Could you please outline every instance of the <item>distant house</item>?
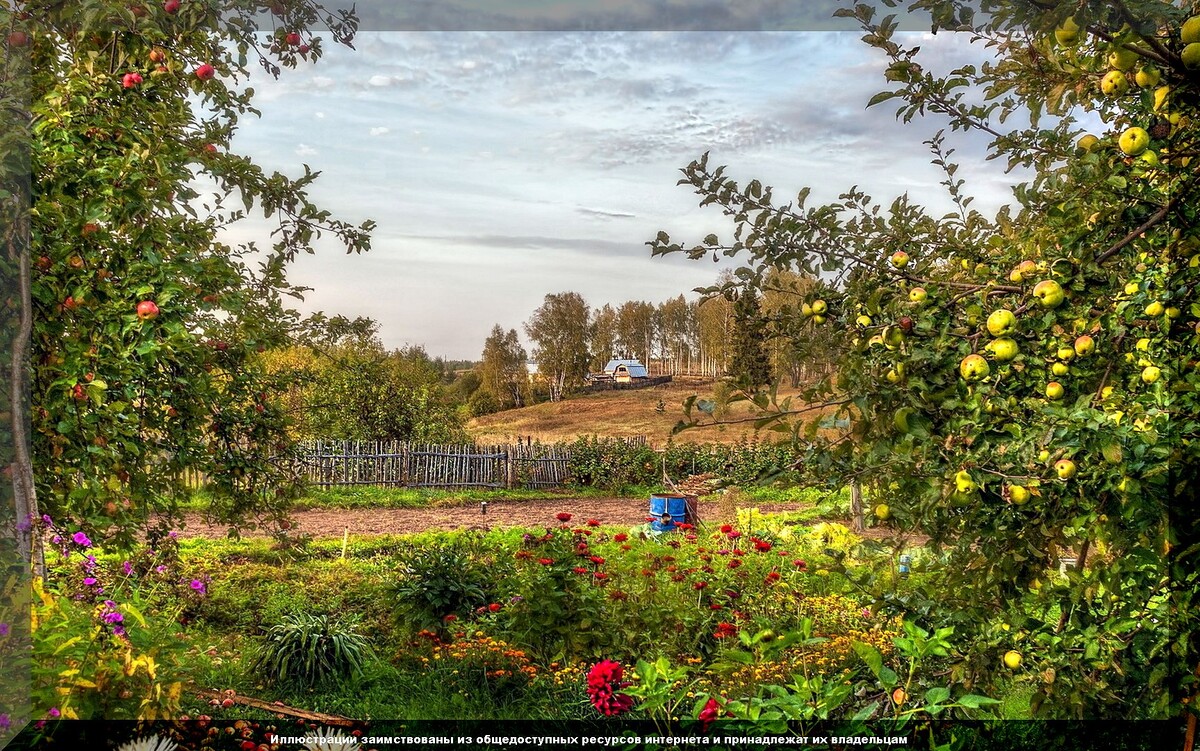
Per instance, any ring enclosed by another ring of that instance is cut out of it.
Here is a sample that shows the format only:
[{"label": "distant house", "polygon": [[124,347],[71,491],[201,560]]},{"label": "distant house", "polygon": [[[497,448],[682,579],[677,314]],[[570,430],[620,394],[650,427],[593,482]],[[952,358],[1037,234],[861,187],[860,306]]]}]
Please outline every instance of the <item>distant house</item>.
[{"label": "distant house", "polygon": [[649,378],[646,366],[636,359],[612,359],[605,365],[603,375],[606,380],[611,380],[621,383],[630,383],[636,380]]}]

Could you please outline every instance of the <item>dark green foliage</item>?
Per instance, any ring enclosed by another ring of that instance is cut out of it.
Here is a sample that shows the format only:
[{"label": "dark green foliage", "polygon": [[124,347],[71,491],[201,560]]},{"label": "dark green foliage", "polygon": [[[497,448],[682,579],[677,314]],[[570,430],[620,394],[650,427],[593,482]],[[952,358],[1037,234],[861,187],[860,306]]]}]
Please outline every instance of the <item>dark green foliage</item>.
[{"label": "dark green foliage", "polygon": [[795,477],[795,454],[790,445],[752,441],[729,444],[671,444],[661,454],[648,446],[618,439],[584,436],[569,444],[571,458],[568,467],[572,483],[576,485],[607,487],[615,489],[639,485],[660,486],[664,484],[663,473],[675,482],[694,474],[712,473],[719,476],[726,484],[749,484],[765,480],[787,480]]},{"label": "dark green foliage", "polygon": [[372,651],[366,637],[358,633],[353,626],[324,615],[297,613],[285,617],[283,621],[269,629],[255,657],[252,669],[273,684],[292,683],[307,687],[331,681],[341,681],[361,672]]},{"label": "dark green foliage", "polygon": [[732,346],[733,352],[728,372],[739,384],[749,387],[766,385],[772,381],[772,368],[766,345],[768,323],[760,309],[758,295],[753,288],[746,288],[740,292],[733,309],[734,327]]},{"label": "dark green foliage", "polygon": [[489,603],[503,578],[501,562],[495,548],[484,548],[478,535],[444,536],[427,546],[416,547],[403,554],[398,569],[398,579],[391,590],[396,616],[411,625],[434,629],[439,627],[447,615],[468,614]]}]

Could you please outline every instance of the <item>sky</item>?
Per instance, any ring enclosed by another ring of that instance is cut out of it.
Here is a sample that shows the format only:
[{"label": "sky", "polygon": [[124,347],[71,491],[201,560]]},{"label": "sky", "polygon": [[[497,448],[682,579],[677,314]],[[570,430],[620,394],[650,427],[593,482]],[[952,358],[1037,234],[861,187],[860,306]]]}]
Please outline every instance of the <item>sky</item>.
[{"label": "sky", "polygon": [[[299,310],[372,317],[380,323],[380,337],[389,348],[421,344],[431,356],[476,360],[493,325],[517,329],[528,347],[522,326],[549,293],[576,291],[593,307],[633,300],[662,301],[713,283],[723,265],[677,257],[651,258],[647,244],[661,229],[686,246],[713,232],[728,238],[732,226],[716,207],[700,208],[692,189],[677,184],[682,168],[705,152],[741,184],[758,177],[782,199],[809,185],[813,202],[829,200],[856,184],[886,204],[905,192],[941,213],[951,209],[924,141],[947,123],[934,117],[906,126],[897,121],[893,102],[866,109],[868,98],[885,87],[883,54],[863,44],[856,32],[496,31],[375,31],[359,33],[353,51],[328,42],[320,63],[252,79],[261,118],[243,121],[230,147],[266,168],[296,177],[306,165],[322,174],[309,192],[317,204],[355,225],[369,218],[377,223],[370,253],[348,256],[330,241],[296,262],[290,278],[312,288]],[[1016,178],[984,158],[986,141],[959,133],[949,139],[977,208],[987,214],[1009,201]],[[959,34],[897,33],[897,41],[922,45],[920,60],[928,69],[948,71],[983,54]],[[243,221],[230,230],[228,239],[265,241],[271,227],[262,221]]]}]

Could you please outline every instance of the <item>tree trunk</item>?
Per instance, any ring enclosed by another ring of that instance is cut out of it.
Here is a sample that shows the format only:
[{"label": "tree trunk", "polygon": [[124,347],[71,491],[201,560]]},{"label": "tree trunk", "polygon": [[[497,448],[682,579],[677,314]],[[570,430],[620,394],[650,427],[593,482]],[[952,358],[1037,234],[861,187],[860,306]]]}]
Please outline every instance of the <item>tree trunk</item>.
[{"label": "tree trunk", "polygon": [[852,520],[852,531],[859,533],[864,532],[864,515],[862,507],[862,500],[861,485],[856,479],[851,486],[851,496],[850,509]]}]

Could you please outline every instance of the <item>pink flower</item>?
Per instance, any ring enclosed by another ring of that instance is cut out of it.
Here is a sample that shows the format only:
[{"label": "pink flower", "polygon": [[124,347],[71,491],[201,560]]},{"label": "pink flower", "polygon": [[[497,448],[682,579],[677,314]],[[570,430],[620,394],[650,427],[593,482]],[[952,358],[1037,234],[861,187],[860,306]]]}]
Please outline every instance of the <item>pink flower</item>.
[{"label": "pink flower", "polygon": [[701,710],[698,715],[701,725],[702,732],[707,733],[709,725],[720,715],[720,706],[714,698],[710,697]]}]

